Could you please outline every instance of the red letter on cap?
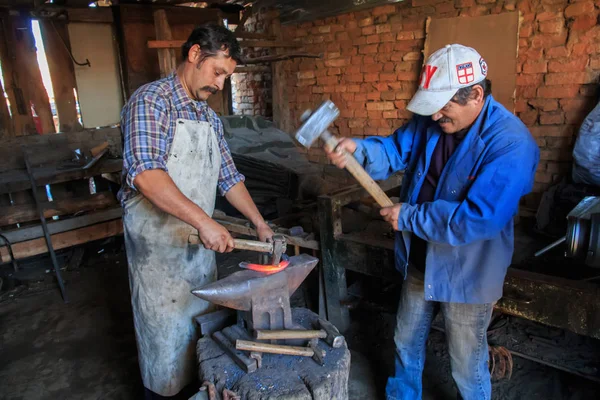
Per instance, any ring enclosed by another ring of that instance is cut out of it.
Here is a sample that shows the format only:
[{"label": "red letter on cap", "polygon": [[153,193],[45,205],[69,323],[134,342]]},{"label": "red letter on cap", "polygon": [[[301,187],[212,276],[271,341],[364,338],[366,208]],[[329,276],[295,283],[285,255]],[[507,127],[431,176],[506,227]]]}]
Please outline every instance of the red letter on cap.
[{"label": "red letter on cap", "polygon": [[[425,65],[425,67],[421,75],[421,79],[422,85],[424,89],[428,89],[432,77],[438,68],[437,66]],[[423,78],[425,78],[424,82],[423,83]]]}]

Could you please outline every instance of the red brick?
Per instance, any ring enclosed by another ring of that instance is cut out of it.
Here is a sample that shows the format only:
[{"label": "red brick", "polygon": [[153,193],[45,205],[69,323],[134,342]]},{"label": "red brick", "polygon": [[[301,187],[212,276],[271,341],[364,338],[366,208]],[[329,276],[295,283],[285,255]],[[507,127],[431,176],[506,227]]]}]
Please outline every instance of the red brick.
[{"label": "red brick", "polygon": [[574,45],[573,46],[572,51],[572,55],[573,57],[586,56],[593,53],[594,51],[593,46],[583,43],[578,43]]},{"label": "red brick", "polygon": [[323,93],[334,93],[335,91],[336,86],[334,85],[326,85],[328,86],[323,86]]},{"label": "red brick", "polygon": [[582,57],[574,58],[570,57],[572,58],[567,58],[550,61],[548,64],[548,72],[573,72],[584,71],[586,67],[588,61],[588,57]]},{"label": "red brick", "polygon": [[324,63],[326,67],[342,67],[346,66],[348,62],[346,59],[340,58],[338,59],[336,59],[326,60]]},{"label": "red brick", "polygon": [[538,114],[537,110],[531,109],[533,110],[528,110],[519,114],[519,117],[525,125],[529,126],[533,126],[537,122]]},{"label": "red brick", "polygon": [[367,110],[373,111],[374,110],[382,111],[387,110],[393,110],[394,108],[394,103],[390,102],[372,102],[366,104]]},{"label": "red brick", "polygon": [[375,28],[376,33],[379,34],[387,33],[391,32],[391,25],[387,24],[379,24],[381,25],[376,25]]},{"label": "red brick", "polygon": [[540,115],[540,124],[543,125],[560,125],[564,123],[564,115],[562,112],[558,111],[555,111],[551,112],[542,112]]},{"label": "red brick", "polygon": [[579,89],[579,85],[558,85],[554,86],[545,86],[539,87],[537,92],[539,97],[544,98],[571,98],[577,96]]},{"label": "red brick", "polygon": [[349,119],[348,124],[349,128],[360,128],[364,127],[367,121],[365,119],[359,118],[354,118],[350,120]]},{"label": "red brick", "polygon": [[398,114],[397,110],[392,110],[394,111],[384,111],[383,114],[383,118],[386,119],[396,119],[398,118]]},{"label": "red brick", "polygon": [[537,96],[537,91],[538,87],[536,86],[517,86],[516,89],[516,98],[522,98],[527,99],[536,98]]},{"label": "red brick", "polygon": [[566,47],[564,46],[560,46],[558,47],[554,47],[546,50],[546,57],[551,59],[553,58],[568,57],[568,51]]},{"label": "red brick", "polygon": [[364,76],[364,82],[373,82],[378,81],[379,77],[379,74],[377,73],[365,73]]},{"label": "red brick", "polygon": [[363,82],[364,80],[363,74],[361,73],[357,73],[359,74],[355,74],[345,75],[345,77],[346,81],[351,82]]},{"label": "red brick", "polygon": [[534,74],[543,73],[547,72],[547,65],[546,61],[542,59],[543,60],[527,60],[523,66],[523,72],[527,74]]},{"label": "red brick", "polygon": [[539,24],[539,30],[541,33],[554,34],[559,34],[563,32],[565,28],[565,21],[562,19],[558,19],[554,20],[541,22]]},{"label": "red brick", "polygon": [[567,72],[565,73],[550,73],[545,76],[545,84],[549,86],[552,85],[579,84],[589,83],[588,73],[584,72]]},{"label": "red brick", "polygon": [[300,79],[310,79],[315,78],[315,74],[314,71],[301,71],[297,73],[297,78]]},{"label": "red brick", "polygon": [[361,31],[362,35],[366,36],[375,34],[375,26],[371,25],[369,26],[367,26],[361,29],[363,30]]},{"label": "red brick", "polygon": [[381,43],[380,35],[375,34],[373,35],[367,36],[367,44]]},{"label": "red brick", "polygon": [[353,118],[354,116],[354,112],[353,110],[345,109],[341,109],[340,112],[340,117],[343,118]]},{"label": "red brick", "polygon": [[383,66],[384,65],[380,64],[375,63],[377,64],[363,64],[361,67],[361,72],[370,73],[374,73],[381,72],[383,68]]},{"label": "red brick", "polygon": [[531,48],[547,48],[564,45],[567,39],[567,33],[565,29],[559,34],[556,35],[552,34],[541,35],[543,34],[534,35],[531,39]]},{"label": "red brick", "polygon": [[381,92],[381,99],[384,100],[391,101],[395,100],[395,92],[391,91]]},{"label": "red brick", "polygon": [[311,86],[316,84],[316,79],[304,79],[297,81],[296,85],[299,87],[307,86]]},{"label": "red brick", "polygon": [[517,100],[515,101],[514,110],[515,113],[519,113],[523,112],[527,110],[528,106],[526,101],[521,99],[522,100]]},{"label": "red brick", "polygon": [[359,48],[359,53],[362,54],[373,54],[377,53],[378,46],[375,44],[371,44],[373,45],[361,46]]},{"label": "red brick", "polygon": [[421,60],[421,58],[422,54],[419,52],[409,52],[411,53],[407,53],[403,58],[403,61],[416,61]]},{"label": "red brick", "polygon": [[541,22],[553,20],[562,19],[563,17],[563,13],[561,12],[544,11],[537,14],[536,14],[535,18],[536,20]]},{"label": "red brick", "polygon": [[560,104],[562,109],[565,111],[571,111],[578,110],[586,108],[589,108],[589,101],[586,99],[578,98],[580,99],[575,98],[577,99],[566,99],[560,100]]},{"label": "red brick", "polygon": [[340,41],[349,40],[350,38],[348,34],[348,32],[339,32],[335,34],[335,36],[336,40]]},{"label": "red brick", "polygon": [[395,69],[395,63],[391,62],[386,62],[383,67],[383,71],[386,72],[393,72]]},{"label": "red brick", "polygon": [[530,37],[533,33],[533,27],[531,23],[523,23],[520,28],[519,31],[519,37],[521,38],[525,38]]},{"label": "red brick", "polygon": [[596,14],[589,14],[585,15],[582,15],[575,18],[570,28],[575,31],[586,31],[594,27],[597,22],[597,18]]},{"label": "red brick", "polygon": [[365,101],[367,100],[367,96],[366,93],[356,93],[355,96],[355,101]]},{"label": "red brick", "polygon": [[528,104],[537,109],[543,111],[554,111],[558,109],[558,101],[553,99],[532,99],[528,101]]},{"label": "red brick", "polygon": [[443,2],[447,0],[412,0],[412,6],[415,7],[427,6],[434,5]]},{"label": "red brick", "polygon": [[415,91],[403,90],[401,91],[396,92],[396,99],[399,100],[411,100],[414,95]]},{"label": "red brick", "polygon": [[576,16],[587,14],[592,14],[594,11],[594,3],[591,1],[583,1],[571,4],[566,8],[564,12],[566,17],[569,18]]},{"label": "red brick", "polygon": [[373,19],[370,17],[366,18],[365,18],[358,21],[358,25],[359,27],[363,27],[371,25],[373,25]]},{"label": "red brick", "polygon": [[363,109],[358,109],[354,111],[354,113],[356,118],[367,118],[367,111]]},{"label": "red brick", "polygon": [[383,112],[379,111],[368,111],[368,119],[369,117],[368,125],[371,127],[375,127],[380,128],[385,127],[389,127],[389,121],[384,120],[383,117]]},{"label": "red brick", "polygon": [[383,82],[392,82],[396,80],[396,74],[394,73],[381,73],[379,79]]},{"label": "red brick", "polygon": [[390,42],[385,42],[387,43],[381,43],[378,48],[378,52],[379,52],[378,56],[380,56],[384,54],[390,57],[392,52],[393,52],[393,48],[394,44]]},{"label": "red brick", "polygon": [[539,85],[542,83],[543,79],[543,75],[541,74],[518,74],[516,78],[516,85],[518,86],[522,86]]},{"label": "red brick", "polygon": [[[380,35],[380,41],[383,43],[391,43],[396,41],[394,34],[390,33],[384,33]],[[390,50],[391,52],[391,49]]]},{"label": "red brick", "polygon": [[312,90],[312,94],[313,93],[317,94],[324,93],[324,88],[320,86],[313,86]]},{"label": "red brick", "polygon": [[352,65],[350,66],[345,68],[345,73],[348,74],[357,74],[361,72],[361,69],[360,65]]},{"label": "red brick", "polygon": [[385,5],[383,6],[379,6],[372,9],[372,13],[374,16],[378,16],[382,15],[391,14],[396,12],[396,8],[395,5]]},{"label": "red brick", "polygon": [[396,39],[401,41],[406,40],[413,40],[414,38],[414,33],[411,31],[404,31],[402,32],[398,32]]},{"label": "red brick", "polygon": [[458,8],[467,8],[472,6],[476,3],[475,2],[474,0],[455,0],[455,6]]},{"label": "red brick", "polygon": [[[454,5],[454,4],[446,2],[447,3],[442,3],[435,6],[436,14],[456,13],[455,12],[457,11]],[[493,0],[494,2],[497,0]]]},{"label": "red brick", "polygon": [[353,84],[349,84],[351,85],[348,85],[348,92],[356,93],[360,92],[360,85]]},{"label": "red brick", "polygon": [[353,101],[355,100],[354,95],[354,93],[349,93],[347,92],[342,94],[342,99],[345,101]]},{"label": "red brick", "polygon": [[531,127],[530,131],[534,137],[571,137],[574,131],[574,127],[569,125],[560,125],[558,126],[541,126]]},{"label": "red brick", "polygon": [[366,98],[367,96],[367,100],[373,100],[377,101],[381,100],[381,93],[376,91],[375,92],[371,92],[367,93]]}]

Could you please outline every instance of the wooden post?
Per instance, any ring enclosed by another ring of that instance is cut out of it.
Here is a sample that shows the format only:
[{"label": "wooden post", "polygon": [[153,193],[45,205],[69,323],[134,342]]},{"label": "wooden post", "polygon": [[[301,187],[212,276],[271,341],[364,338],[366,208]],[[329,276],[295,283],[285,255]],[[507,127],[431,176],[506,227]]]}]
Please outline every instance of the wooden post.
[{"label": "wooden post", "polygon": [[2,99],[0,101],[0,139],[3,139],[14,136],[14,132],[11,118],[9,113],[8,106],[4,98],[3,99],[4,93],[4,89],[0,81],[0,95],[2,95]]},{"label": "wooden post", "polygon": [[[174,48],[161,48],[157,50],[161,77],[167,76],[175,69],[177,64],[175,52]],[[154,12],[154,21],[156,36],[156,40],[173,40],[171,29],[169,25],[165,9],[159,9]]]},{"label": "wooden post", "polygon": [[65,23],[60,21],[46,20],[40,20],[40,28],[48,63],[54,94],[54,99],[58,116],[60,132],[78,131],[82,129],[78,119],[74,88],[76,88],[76,82],[74,68],[67,49],[70,49],[67,27]]},{"label": "wooden post", "polygon": [[2,65],[2,72],[5,85],[5,89],[8,96],[12,118],[13,136],[22,136],[36,133],[35,125],[32,117],[28,99],[19,75],[17,71],[14,67],[18,65],[15,52],[14,33],[13,28],[12,19],[6,12],[1,14],[2,29],[0,31],[0,61]]},{"label": "wooden post", "polygon": [[[286,88],[286,83],[284,67],[284,62],[274,62],[271,64],[272,72],[272,96],[273,120],[275,125],[280,129],[287,132],[290,132],[292,127],[289,114],[289,106]],[[282,42],[280,18],[278,14],[276,14],[271,21],[271,33],[275,36],[277,41]],[[276,54],[281,54],[283,50],[279,49],[275,49]]]},{"label": "wooden post", "polygon": [[[39,119],[41,127],[41,133],[45,134],[56,132],[52,115],[47,91],[43,83],[41,74],[37,60],[37,54],[31,24],[31,18],[27,16],[12,17],[12,29],[14,37],[16,66],[18,64],[18,69],[17,73],[22,76],[22,80],[23,88],[26,93],[26,97],[31,101]],[[29,102],[25,105],[29,108]]]}]

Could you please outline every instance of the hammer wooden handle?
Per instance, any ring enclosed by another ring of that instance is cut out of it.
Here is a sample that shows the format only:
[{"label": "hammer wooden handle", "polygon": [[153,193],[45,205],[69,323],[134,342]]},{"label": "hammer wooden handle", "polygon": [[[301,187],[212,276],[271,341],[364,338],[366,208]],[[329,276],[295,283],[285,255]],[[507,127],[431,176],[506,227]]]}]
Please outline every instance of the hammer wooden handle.
[{"label": "hammer wooden handle", "polygon": [[314,350],[310,348],[304,347],[293,346],[283,345],[275,345],[242,340],[237,339],[236,342],[236,349],[241,350],[255,352],[278,354],[312,357],[314,354]]},{"label": "hammer wooden handle", "polygon": [[[389,207],[394,205],[390,199],[380,187],[369,175],[353,156],[353,155],[344,150],[343,152],[347,160],[346,168],[355,178],[368,193],[372,196],[381,207]],[[340,141],[327,130],[322,133],[320,137],[331,150],[336,148],[339,142]]]},{"label": "hammer wooden handle", "polygon": [[249,240],[239,239],[234,239],[234,248],[240,250],[247,250],[259,252],[272,253],[273,251],[273,244],[265,242]]},{"label": "hammer wooden handle", "polygon": [[327,337],[327,333],[323,330],[255,330],[255,338],[258,340],[266,340],[289,339],[310,339],[319,338],[323,339]]}]

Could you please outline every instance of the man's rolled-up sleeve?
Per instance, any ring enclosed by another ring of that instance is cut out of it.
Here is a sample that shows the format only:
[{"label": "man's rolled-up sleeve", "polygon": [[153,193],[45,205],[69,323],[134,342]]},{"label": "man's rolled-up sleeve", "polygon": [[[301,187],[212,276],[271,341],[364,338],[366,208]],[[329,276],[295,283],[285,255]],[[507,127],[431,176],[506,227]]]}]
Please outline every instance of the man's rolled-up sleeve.
[{"label": "man's rolled-up sleeve", "polygon": [[219,147],[221,155],[221,164],[218,181],[218,190],[221,196],[225,196],[226,193],[238,183],[245,181],[245,177],[237,169],[234,163],[230,150],[224,137],[223,126],[220,120],[217,117],[215,121],[216,124],[215,129],[217,134]]},{"label": "man's rolled-up sleeve", "polygon": [[128,166],[126,173],[126,184],[135,190],[134,179],[145,170],[157,169],[168,171],[166,166],[167,154],[167,141],[168,119],[165,106],[160,100],[152,97],[142,97],[131,102],[123,112],[121,125],[124,137],[124,157]]}]

